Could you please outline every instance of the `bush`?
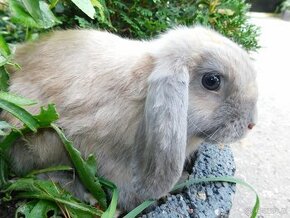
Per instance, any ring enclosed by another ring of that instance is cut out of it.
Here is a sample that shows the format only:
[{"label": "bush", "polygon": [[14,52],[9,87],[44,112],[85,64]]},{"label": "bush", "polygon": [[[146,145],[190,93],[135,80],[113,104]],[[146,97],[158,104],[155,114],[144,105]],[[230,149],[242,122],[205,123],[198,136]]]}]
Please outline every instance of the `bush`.
[{"label": "bush", "polygon": [[285,0],[285,2],[284,0],[278,8],[277,7],[277,12],[282,12],[282,13],[288,10],[289,12],[290,8],[290,0]]},{"label": "bush", "polygon": [[[96,28],[105,29],[125,37],[141,39],[148,39],[169,28],[178,25],[187,25],[200,24],[210,26],[224,35],[241,45],[247,50],[255,50],[259,47],[257,42],[258,28],[248,22],[247,13],[249,9],[249,4],[245,3],[245,0],[183,0],[176,1],[158,0],[150,0],[146,1],[140,0],[125,1],[117,0],[92,0],[96,9],[97,8],[94,20],[89,17],[74,4],[70,1],[51,1],[54,4],[49,6],[59,21],[53,24],[54,28],[60,28],[64,29],[71,28]],[[1,27],[0,30],[2,34],[5,33],[6,39],[10,42],[17,41],[21,41],[25,39],[35,38],[36,25],[29,29],[25,28],[21,28],[11,22],[11,17],[13,21],[22,22],[17,17],[12,15],[15,7],[11,2],[22,2],[19,0],[10,0],[10,11],[5,17],[2,11]],[[26,21],[25,25],[28,26]]]}]

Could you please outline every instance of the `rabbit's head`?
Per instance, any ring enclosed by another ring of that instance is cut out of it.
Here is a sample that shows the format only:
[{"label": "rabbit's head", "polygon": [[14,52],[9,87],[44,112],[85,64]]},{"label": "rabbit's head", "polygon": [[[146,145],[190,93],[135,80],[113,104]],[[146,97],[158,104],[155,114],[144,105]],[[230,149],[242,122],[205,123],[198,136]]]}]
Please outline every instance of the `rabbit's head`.
[{"label": "rabbit's head", "polygon": [[[180,97],[186,95],[185,99],[189,100],[184,105],[188,105],[187,116],[187,137],[195,136],[200,137],[209,142],[218,143],[226,143],[233,142],[241,138],[255,125],[256,119],[256,109],[257,95],[256,74],[248,54],[238,45],[214,31],[201,27],[194,27],[192,28],[182,27],[170,31],[158,39],[153,53],[156,60],[156,65],[155,69],[148,81],[160,81],[160,84],[167,87],[168,95],[176,92],[176,95],[169,96],[167,101],[175,102],[180,105]],[[172,103],[172,111],[168,116],[184,116],[175,109],[179,107]],[[169,82],[171,77],[175,77],[175,83]],[[164,99],[164,94],[159,96],[161,103]],[[154,93],[160,93],[160,86]]]}]

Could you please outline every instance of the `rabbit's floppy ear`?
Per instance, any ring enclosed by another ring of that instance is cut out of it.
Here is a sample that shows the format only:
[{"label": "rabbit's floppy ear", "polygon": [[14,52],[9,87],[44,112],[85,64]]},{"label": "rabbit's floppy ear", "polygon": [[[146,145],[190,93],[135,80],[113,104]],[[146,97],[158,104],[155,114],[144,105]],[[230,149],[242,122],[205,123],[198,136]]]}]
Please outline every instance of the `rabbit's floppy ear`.
[{"label": "rabbit's floppy ear", "polygon": [[[149,178],[156,178],[155,176],[159,177],[160,181],[164,181],[164,184],[158,184],[159,189],[160,187],[164,190],[172,188],[175,183],[176,183],[182,172],[185,156],[187,133],[187,121],[188,99],[188,89],[189,79],[187,67],[180,65],[170,65],[160,62],[162,63],[157,63],[150,76],[148,82],[148,87],[147,96],[145,104],[144,131],[145,135],[146,149],[143,149],[143,171],[147,177],[142,182],[146,183],[150,174]],[[155,195],[165,194],[163,193],[158,193],[158,188],[154,190],[156,191]],[[148,181],[149,184],[153,184]]]},{"label": "rabbit's floppy ear", "polygon": [[189,80],[188,71],[185,66],[161,66],[156,66],[149,78],[148,84],[149,82],[145,108],[146,138],[147,144],[152,144],[162,149],[166,149],[172,146],[181,146],[185,148],[187,132],[187,121],[188,99],[188,88]]},{"label": "rabbit's floppy ear", "polygon": [[[145,104],[143,121],[136,138],[136,154],[134,159],[133,172],[134,177],[133,182],[133,187],[139,187],[134,190],[134,193],[139,196],[143,196],[145,200],[150,198],[157,199],[167,193],[176,184],[182,173],[185,157],[187,138],[187,121],[188,99],[188,91],[189,77],[187,67],[181,64],[170,64],[163,60],[155,61],[155,65],[148,80],[147,94]],[[138,185],[142,183],[142,186]]]}]

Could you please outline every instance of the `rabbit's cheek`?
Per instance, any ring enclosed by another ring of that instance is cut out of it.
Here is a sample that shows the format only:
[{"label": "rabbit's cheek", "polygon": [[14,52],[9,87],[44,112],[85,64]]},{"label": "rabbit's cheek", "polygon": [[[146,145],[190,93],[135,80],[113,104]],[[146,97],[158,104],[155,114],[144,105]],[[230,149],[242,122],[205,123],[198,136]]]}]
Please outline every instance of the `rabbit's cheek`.
[{"label": "rabbit's cheek", "polygon": [[214,129],[209,130],[205,136],[204,134],[205,140],[205,141],[213,143],[231,143],[236,141],[240,139],[246,135],[247,130],[245,127],[246,122],[235,122],[233,123],[228,123],[224,125],[221,125],[217,127]]},{"label": "rabbit's cheek", "polygon": [[198,110],[189,110],[188,117],[188,136],[193,135],[197,136],[204,139],[205,141],[213,143],[229,143],[234,142],[242,138],[246,135],[256,122],[257,113],[256,110],[256,100],[251,99],[245,100],[239,100],[239,102],[235,96],[234,101],[229,99],[218,109],[214,110],[211,114],[207,111]]}]

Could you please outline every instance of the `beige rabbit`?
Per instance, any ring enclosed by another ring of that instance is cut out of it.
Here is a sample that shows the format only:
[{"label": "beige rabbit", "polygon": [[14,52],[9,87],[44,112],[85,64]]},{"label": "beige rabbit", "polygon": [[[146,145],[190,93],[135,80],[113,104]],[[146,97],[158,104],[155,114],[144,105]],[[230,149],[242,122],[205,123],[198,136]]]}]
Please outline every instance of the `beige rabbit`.
[{"label": "beige rabbit", "polygon": [[[10,91],[32,99],[38,100],[39,104],[34,107],[26,108],[35,114],[40,106],[52,102],[56,104],[60,117],[57,123],[85,157],[92,153],[96,156],[98,163],[98,174],[114,182],[120,190],[119,206],[121,210],[129,210],[148,198],[158,198],[169,192],[181,176],[185,159],[195,150],[201,141],[213,143],[230,143],[243,137],[255,124],[256,103],[257,99],[256,75],[247,53],[236,44],[212,30],[199,27],[179,27],[169,31],[150,41],[138,41],[121,38],[111,33],[92,30],[78,30],[56,31],[34,43],[23,44],[16,49],[15,60],[22,69],[11,73],[11,82]],[[37,135],[27,135],[24,140],[17,143],[10,150],[12,166],[16,173],[23,174],[32,169],[61,164],[68,164],[69,160],[61,142],[52,130],[40,130]],[[84,192],[75,181],[75,187],[71,188],[79,197],[84,198]],[[17,124],[17,120],[3,112],[2,118]]]}]

